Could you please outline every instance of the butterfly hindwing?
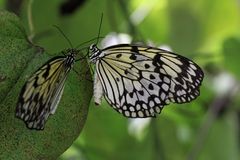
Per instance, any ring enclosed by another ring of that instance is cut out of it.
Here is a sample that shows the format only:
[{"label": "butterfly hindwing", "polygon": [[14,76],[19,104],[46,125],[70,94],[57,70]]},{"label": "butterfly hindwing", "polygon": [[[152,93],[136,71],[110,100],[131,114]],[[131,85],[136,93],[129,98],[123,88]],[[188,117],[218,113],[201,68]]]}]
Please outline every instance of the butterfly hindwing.
[{"label": "butterfly hindwing", "polygon": [[203,79],[204,74],[199,66],[192,61],[184,57],[168,51],[156,48],[151,47],[145,48],[140,47],[139,49],[141,50],[139,53],[143,54],[152,58],[153,59],[152,63],[156,68],[156,72],[159,72],[164,75],[167,75],[171,78],[164,77],[164,82],[169,82],[170,79],[170,85],[171,83],[169,91],[168,98],[171,102],[182,103],[188,102],[196,98],[199,94],[199,86],[200,86]]},{"label": "butterfly hindwing", "polygon": [[160,113],[164,105],[168,104],[169,102],[184,103],[196,98],[199,94],[199,87],[203,78],[203,71],[195,63],[182,56],[160,49],[152,47],[147,47],[136,45],[121,44],[119,45],[111,46],[102,50],[96,50],[101,52],[96,62],[96,71],[103,87],[105,98],[112,107],[125,116],[130,117],[154,117],[156,113]]}]

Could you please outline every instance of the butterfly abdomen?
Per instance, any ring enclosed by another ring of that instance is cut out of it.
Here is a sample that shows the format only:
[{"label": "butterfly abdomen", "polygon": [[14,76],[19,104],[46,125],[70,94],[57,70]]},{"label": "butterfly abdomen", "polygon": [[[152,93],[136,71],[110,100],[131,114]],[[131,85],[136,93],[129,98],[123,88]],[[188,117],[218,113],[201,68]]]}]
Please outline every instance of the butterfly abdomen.
[{"label": "butterfly abdomen", "polygon": [[97,73],[95,73],[94,84],[94,101],[96,105],[100,105],[102,100],[103,92],[102,84],[101,83],[98,77]]}]

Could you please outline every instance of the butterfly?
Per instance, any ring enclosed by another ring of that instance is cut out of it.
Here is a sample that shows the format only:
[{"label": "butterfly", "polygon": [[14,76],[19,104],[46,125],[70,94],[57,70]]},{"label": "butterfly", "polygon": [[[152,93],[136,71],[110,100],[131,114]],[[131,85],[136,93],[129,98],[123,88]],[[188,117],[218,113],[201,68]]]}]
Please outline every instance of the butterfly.
[{"label": "butterfly", "polygon": [[88,48],[91,53],[89,61],[95,64],[94,87],[94,100],[96,104],[100,104],[102,96],[104,96],[107,102],[118,112],[129,118],[139,118],[154,117],[161,112],[164,106],[171,102],[176,103],[184,103],[189,102],[197,98],[200,93],[199,89],[204,76],[202,69],[194,62],[182,56],[169,51],[154,47],[130,44],[123,44],[115,45],[102,49],[97,48],[95,43]]},{"label": "butterfly", "polygon": [[66,56],[57,56],[49,60],[34,73],[32,75],[26,82],[22,88],[18,100],[16,110],[16,117],[23,120],[28,128],[30,129],[43,130],[46,122],[50,114],[54,114],[57,108],[59,102],[63,93],[64,87],[65,82],[68,74],[72,68],[73,64],[74,64],[76,55],[80,52],[76,49],[68,49],[61,52]]}]

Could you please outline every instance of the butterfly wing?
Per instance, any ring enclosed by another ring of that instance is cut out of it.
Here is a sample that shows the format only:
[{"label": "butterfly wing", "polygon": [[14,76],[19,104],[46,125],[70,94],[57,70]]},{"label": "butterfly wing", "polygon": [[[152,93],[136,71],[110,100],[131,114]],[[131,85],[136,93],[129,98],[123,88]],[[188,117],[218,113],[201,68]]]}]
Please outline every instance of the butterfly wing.
[{"label": "butterfly wing", "polygon": [[113,108],[127,117],[154,117],[156,113],[160,113],[164,105],[168,104],[170,102],[183,103],[188,102],[196,98],[199,94],[199,87],[204,76],[202,70],[192,61],[182,56],[160,49],[152,47],[147,47],[135,45],[122,44],[109,47],[102,50],[104,56],[99,59],[96,63],[96,70],[104,90],[106,100],[110,103]]},{"label": "butterfly wing", "polygon": [[66,65],[67,58],[62,56],[58,56],[50,60],[37,70],[27,81],[23,87],[21,91],[17,105],[16,112],[16,116],[24,121],[27,127],[31,129],[35,129],[39,130],[44,128],[45,123],[50,114],[54,114],[57,107],[62,94],[63,93],[64,85],[67,75],[71,68],[71,66]]},{"label": "butterfly wing", "polygon": [[[148,57],[148,58],[152,59],[152,63],[148,64],[144,64],[145,68],[152,65],[155,67],[155,72],[157,72],[164,75],[163,81],[166,83],[170,82],[168,98],[169,101],[179,103],[183,103],[188,102],[196,98],[199,94],[199,86],[200,86],[204,76],[204,74],[200,67],[197,64],[190,60],[180,55],[164,50],[152,47],[149,47],[131,46],[138,50],[138,53]],[[163,82],[162,87],[163,88],[167,87],[165,86]],[[166,78],[166,76],[170,78],[170,79]]]}]

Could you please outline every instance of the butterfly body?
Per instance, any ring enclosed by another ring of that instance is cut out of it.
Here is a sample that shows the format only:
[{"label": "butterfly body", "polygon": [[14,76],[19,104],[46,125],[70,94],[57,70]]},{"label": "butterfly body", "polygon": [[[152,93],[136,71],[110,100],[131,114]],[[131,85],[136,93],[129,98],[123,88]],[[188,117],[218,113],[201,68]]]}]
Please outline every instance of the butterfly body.
[{"label": "butterfly body", "polygon": [[50,114],[54,114],[56,110],[64,89],[64,85],[68,74],[72,67],[75,61],[75,56],[79,51],[75,49],[68,49],[62,52],[66,56],[58,56],[53,58],[48,61],[41,67],[27,80],[22,89],[19,97],[16,109],[16,117],[23,120],[28,128],[33,129],[42,130]]},{"label": "butterfly body", "polygon": [[91,50],[92,55],[90,57],[90,61],[93,63],[95,63],[104,56],[104,51],[103,53],[100,49],[99,50],[95,44],[92,44],[89,48],[90,52]]},{"label": "butterfly body", "polygon": [[[102,85],[94,88],[103,89],[98,93],[102,93],[109,104],[117,111],[127,117],[133,118],[140,117],[142,118],[147,117],[154,117],[156,113],[160,113],[163,107],[171,102],[178,103],[184,103],[189,102],[196,98],[199,94],[199,89],[204,75],[199,66],[190,60],[184,57],[168,51],[153,47],[137,45],[123,44],[116,45],[100,50],[94,44],[89,48],[92,53],[90,57],[90,61],[96,64],[95,81],[95,85]],[[96,93],[95,98],[95,102],[99,104],[101,95]]]}]

